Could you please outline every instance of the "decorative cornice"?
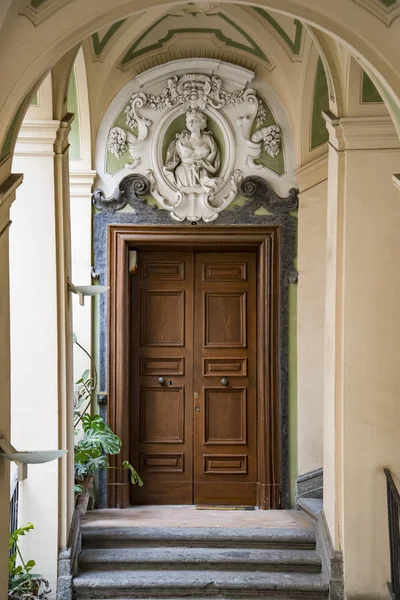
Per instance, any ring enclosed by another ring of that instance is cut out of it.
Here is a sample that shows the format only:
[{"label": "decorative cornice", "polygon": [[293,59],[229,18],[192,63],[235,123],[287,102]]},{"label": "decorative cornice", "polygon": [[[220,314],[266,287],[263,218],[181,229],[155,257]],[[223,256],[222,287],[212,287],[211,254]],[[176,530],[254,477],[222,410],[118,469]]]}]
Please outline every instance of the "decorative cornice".
[{"label": "decorative cornice", "polygon": [[82,171],[82,170],[70,170],[70,197],[90,197],[93,184],[95,179],[97,175],[97,172],[93,170]]},{"label": "decorative cornice", "polygon": [[57,132],[61,122],[54,120],[47,120],[33,119],[23,121],[17,140],[15,151],[15,155],[20,156],[34,155],[39,156],[48,156],[54,154],[54,144],[57,136]]},{"label": "decorative cornice", "polygon": [[299,188],[299,194],[303,193],[309,189],[327,180],[328,176],[328,155],[326,154],[298,168],[295,173]]},{"label": "decorative cornice", "polygon": [[327,111],[322,114],[327,124],[329,135],[329,142],[337,151],[354,150],[374,150],[395,149],[400,148],[400,142],[391,117],[380,117],[376,116],[366,117],[350,117],[340,118]]},{"label": "decorative cornice", "polygon": [[371,13],[386,25],[390,27],[394,20],[400,16],[400,2],[395,0],[390,6],[386,5],[382,0],[352,0]]}]

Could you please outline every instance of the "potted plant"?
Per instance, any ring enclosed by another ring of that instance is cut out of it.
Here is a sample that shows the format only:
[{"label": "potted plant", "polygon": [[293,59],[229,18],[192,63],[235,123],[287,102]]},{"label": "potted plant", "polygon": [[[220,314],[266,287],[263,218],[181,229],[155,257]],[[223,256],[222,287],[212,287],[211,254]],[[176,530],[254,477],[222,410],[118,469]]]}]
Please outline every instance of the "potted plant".
[{"label": "potted plant", "polygon": [[[109,464],[108,459],[108,455],[115,455],[120,452],[122,443],[120,439],[110,428],[99,415],[91,416],[85,413],[81,419],[83,431],[83,436],[75,446],[75,490],[78,495],[77,508],[81,514],[85,514],[89,502],[90,492],[93,487],[94,479],[99,469],[108,468]],[[143,482],[135,469],[127,460],[122,463],[122,468],[129,470],[132,484],[137,484],[142,487]]]},{"label": "potted plant", "polygon": [[[22,555],[19,545],[19,538],[34,528],[33,523],[28,523],[20,527],[10,534],[9,543],[10,552],[9,561],[9,581],[8,600],[46,600],[51,592],[48,581],[38,574],[31,573],[36,564],[34,560],[25,561]],[[17,565],[18,557],[20,564]]]}]

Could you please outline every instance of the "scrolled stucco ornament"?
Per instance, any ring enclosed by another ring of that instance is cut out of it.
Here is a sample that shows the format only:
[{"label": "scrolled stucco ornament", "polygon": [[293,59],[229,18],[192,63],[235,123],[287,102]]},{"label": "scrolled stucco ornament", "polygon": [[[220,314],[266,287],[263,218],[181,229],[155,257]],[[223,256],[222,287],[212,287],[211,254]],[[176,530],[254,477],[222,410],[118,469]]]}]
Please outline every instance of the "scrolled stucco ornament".
[{"label": "scrolled stucco ornament", "polygon": [[[265,167],[255,162],[260,156],[263,148],[272,158],[277,157],[281,149],[282,131],[278,125],[274,124],[267,126],[263,126],[268,116],[268,112],[262,100],[258,98],[254,90],[247,90],[245,96],[245,101],[250,110],[247,114],[242,116],[237,119],[237,124],[240,129],[242,137],[247,145],[248,153],[246,164],[255,169],[261,169]],[[254,123],[258,129],[253,132]]]},{"label": "scrolled stucco ornament", "polygon": [[[161,207],[169,211],[172,218],[178,221],[189,220],[210,222],[216,219],[219,213],[232,203],[239,192],[240,182],[250,169],[263,169],[263,165],[256,163],[263,150],[274,158],[278,156],[281,148],[282,133],[278,124],[267,125],[270,116],[267,106],[254,89],[248,87],[245,81],[238,87],[238,78],[227,79],[203,73],[190,73],[170,76],[165,83],[148,89],[159,93],[136,92],[129,97],[125,107],[109,132],[107,142],[107,150],[122,163],[122,156],[129,154],[131,161],[125,164],[125,168],[132,170],[139,166],[142,173],[146,173],[153,197]],[[93,197],[101,207],[118,206],[124,201],[119,194],[110,201],[100,197],[98,189]],[[118,172],[113,161],[109,174]],[[239,131],[244,143],[237,142]],[[182,128],[182,117],[185,117],[186,127]],[[121,116],[127,126],[121,125]]]},{"label": "scrolled stucco ornament", "polygon": [[267,127],[264,127],[256,131],[251,137],[251,141],[257,143],[262,143],[266,152],[272,157],[275,157],[279,155],[281,145],[282,133],[281,128],[274,124]]}]

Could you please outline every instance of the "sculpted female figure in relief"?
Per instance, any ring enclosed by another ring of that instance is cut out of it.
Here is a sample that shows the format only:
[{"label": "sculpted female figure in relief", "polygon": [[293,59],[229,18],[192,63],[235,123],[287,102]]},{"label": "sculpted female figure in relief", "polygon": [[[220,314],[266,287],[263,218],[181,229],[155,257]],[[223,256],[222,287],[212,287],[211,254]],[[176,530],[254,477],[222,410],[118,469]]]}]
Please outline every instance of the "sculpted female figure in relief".
[{"label": "sculpted female figure in relief", "polygon": [[194,192],[200,188],[206,191],[214,191],[221,181],[217,176],[221,163],[220,153],[215,140],[211,131],[206,130],[207,124],[207,117],[201,110],[191,109],[186,114],[186,123],[187,129],[177,134],[175,139],[170,144],[167,151],[164,172],[167,178],[172,185],[183,191]]}]

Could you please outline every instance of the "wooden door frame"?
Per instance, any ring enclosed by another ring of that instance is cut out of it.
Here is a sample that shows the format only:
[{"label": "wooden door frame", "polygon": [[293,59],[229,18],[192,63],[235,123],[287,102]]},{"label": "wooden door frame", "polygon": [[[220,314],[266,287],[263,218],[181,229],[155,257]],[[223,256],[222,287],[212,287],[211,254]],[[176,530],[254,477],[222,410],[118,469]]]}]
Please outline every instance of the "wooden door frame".
[{"label": "wooden door frame", "polygon": [[[257,506],[262,509],[272,509],[281,508],[282,485],[282,444],[283,436],[281,418],[281,377],[288,373],[281,374],[281,262],[282,250],[281,227],[246,225],[210,226],[110,224],[108,229],[108,280],[110,288],[108,302],[108,421],[111,428],[122,440],[121,454],[111,457],[108,475],[108,507],[125,508],[129,505],[129,484],[128,473],[121,469],[122,462],[129,459],[129,302],[130,293],[128,265],[128,249],[133,248],[140,250],[163,248],[180,249],[199,249],[207,251],[229,251],[253,250],[257,251],[257,379],[257,470]],[[269,294],[271,301],[265,302]]]}]

